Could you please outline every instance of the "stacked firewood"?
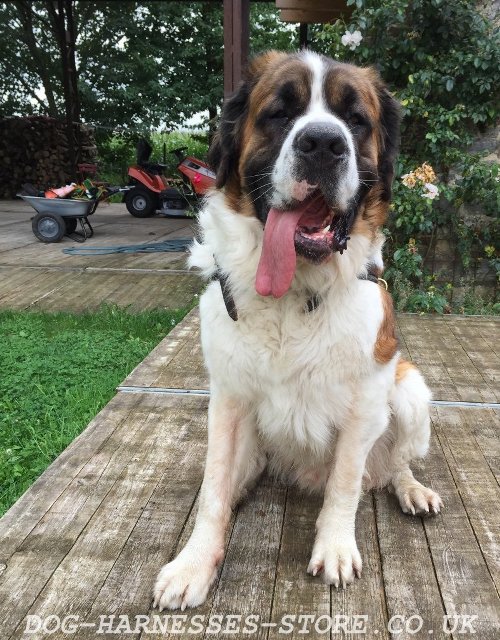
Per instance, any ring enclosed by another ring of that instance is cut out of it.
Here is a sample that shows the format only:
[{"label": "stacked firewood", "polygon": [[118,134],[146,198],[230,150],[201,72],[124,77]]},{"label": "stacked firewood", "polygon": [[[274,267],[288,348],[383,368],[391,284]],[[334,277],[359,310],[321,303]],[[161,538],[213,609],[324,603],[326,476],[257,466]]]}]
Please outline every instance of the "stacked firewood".
[{"label": "stacked firewood", "polygon": [[[0,198],[12,198],[21,188],[24,183],[30,183],[43,190],[75,181],[79,178],[70,169],[68,144],[65,122],[43,116],[32,116],[21,118],[15,117],[0,119]],[[92,128],[81,125],[75,125],[79,130],[81,152],[78,163],[96,163],[97,153]]]}]

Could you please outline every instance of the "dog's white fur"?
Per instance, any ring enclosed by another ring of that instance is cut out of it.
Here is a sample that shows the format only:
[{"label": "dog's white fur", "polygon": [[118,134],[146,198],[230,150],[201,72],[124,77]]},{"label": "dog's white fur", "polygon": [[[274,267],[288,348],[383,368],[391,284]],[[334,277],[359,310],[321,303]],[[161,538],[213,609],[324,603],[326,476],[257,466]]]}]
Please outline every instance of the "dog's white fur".
[{"label": "dog's white fur", "polygon": [[[317,521],[317,533],[308,570],[314,575],[322,571],[326,582],[337,585],[352,582],[361,571],[361,559],[355,541],[354,522],[363,482],[366,488],[392,485],[405,512],[440,510],[440,496],[416,482],[408,466],[411,460],[426,454],[429,439],[428,390],[419,372],[412,368],[398,384],[395,375],[399,353],[383,366],[374,359],[374,349],[384,312],[381,287],[359,277],[370,261],[381,264],[381,237],[372,244],[363,234],[352,234],[347,251],[318,266],[300,259],[290,290],[280,299],[258,296],[253,285],[262,248],[263,229],[260,220],[231,211],[221,191],[212,193],[200,217],[202,240],[193,246],[189,263],[209,279],[218,267],[227,276],[240,318],[235,323],[227,314],[218,280],[210,283],[200,301],[202,344],[210,379],[207,459],[195,528],[184,550],[160,571],[155,588],[155,602],[161,609],[196,606],[204,601],[223,555],[225,533],[233,506],[268,463],[274,471],[308,489],[324,490],[324,504]],[[305,309],[312,292],[320,296],[321,304],[309,314]]]}]

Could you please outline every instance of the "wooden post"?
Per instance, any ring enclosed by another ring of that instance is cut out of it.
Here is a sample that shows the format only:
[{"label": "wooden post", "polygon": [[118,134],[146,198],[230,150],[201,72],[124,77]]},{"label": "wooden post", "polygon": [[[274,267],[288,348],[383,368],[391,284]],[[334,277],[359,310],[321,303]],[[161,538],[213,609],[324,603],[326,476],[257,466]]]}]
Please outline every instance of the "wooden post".
[{"label": "wooden post", "polygon": [[248,60],[249,40],[249,0],[224,0],[224,97],[226,98],[234,92],[242,78],[244,69]]},{"label": "wooden post", "polygon": [[307,48],[308,44],[308,24],[306,23],[300,23],[299,26],[299,45],[301,49],[306,48]]}]

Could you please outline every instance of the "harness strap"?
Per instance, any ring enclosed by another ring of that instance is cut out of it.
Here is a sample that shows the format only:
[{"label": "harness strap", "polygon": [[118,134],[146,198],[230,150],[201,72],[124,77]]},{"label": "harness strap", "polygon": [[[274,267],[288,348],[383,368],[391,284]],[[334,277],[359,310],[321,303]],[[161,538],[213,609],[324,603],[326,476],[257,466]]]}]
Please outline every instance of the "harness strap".
[{"label": "harness strap", "polygon": [[231,293],[227,276],[222,272],[216,263],[217,268],[212,276],[211,280],[218,280],[220,284],[224,303],[228,314],[230,318],[234,321],[238,321],[238,315],[234,299]]}]

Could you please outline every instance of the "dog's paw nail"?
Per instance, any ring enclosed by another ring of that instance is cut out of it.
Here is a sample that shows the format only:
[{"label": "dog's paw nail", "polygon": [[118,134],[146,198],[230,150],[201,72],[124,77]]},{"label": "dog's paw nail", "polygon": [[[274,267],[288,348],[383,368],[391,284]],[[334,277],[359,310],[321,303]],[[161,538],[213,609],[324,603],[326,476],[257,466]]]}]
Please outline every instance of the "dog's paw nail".
[{"label": "dog's paw nail", "polygon": [[422,485],[414,479],[411,484],[404,486],[400,491],[396,490],[403,513],[407,513],[411,512],[414,515],[423,515],[438,514],[442,505],[442,501],[439,495],[432,490]]}]

